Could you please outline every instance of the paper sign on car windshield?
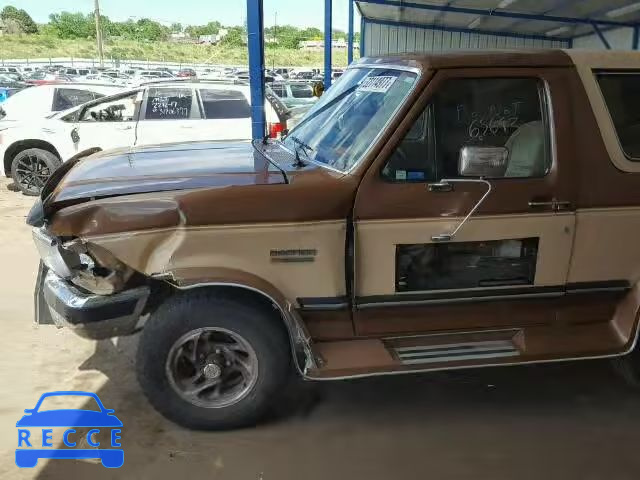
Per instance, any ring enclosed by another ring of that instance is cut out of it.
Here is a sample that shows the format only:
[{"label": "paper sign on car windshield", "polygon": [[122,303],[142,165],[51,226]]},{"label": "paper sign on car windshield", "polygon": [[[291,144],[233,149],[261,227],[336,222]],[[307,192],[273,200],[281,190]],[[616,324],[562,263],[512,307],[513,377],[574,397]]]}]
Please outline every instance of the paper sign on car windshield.
[{"label": "paper sign on car windshield", "polygon": [[398,78],[395,76],[376,76],[364,79],[357,89],[358,91],[365,92],[386,93]]}]

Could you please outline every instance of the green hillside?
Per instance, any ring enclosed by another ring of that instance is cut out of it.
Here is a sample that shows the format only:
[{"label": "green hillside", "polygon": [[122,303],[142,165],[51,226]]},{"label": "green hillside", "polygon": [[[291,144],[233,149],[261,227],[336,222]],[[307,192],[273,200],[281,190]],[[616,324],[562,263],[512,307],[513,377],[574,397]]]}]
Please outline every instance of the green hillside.
[{"label": "green hillside", "polygon": [[[105,59],[163,61],[181,63],[242,64],[248,63],[247,47],[226,45],[214,46],[162,41],[130,40],[111,38],[105,42]],[[97,49],[94,39],[63,39],[48,35],[32,35],[19,34],[0,36],[0,58],[5,59],[25,59],[65,57],[88,58],[97,58]],[[268,66],[278,65],[283,66],[312,66],[322,68],[323,60],[323,51],[306,51],[276,47],[266,47],[265,60]],[[337,67],[346,66],[346,50],[336,50],[333,54],[333,64]]]}]

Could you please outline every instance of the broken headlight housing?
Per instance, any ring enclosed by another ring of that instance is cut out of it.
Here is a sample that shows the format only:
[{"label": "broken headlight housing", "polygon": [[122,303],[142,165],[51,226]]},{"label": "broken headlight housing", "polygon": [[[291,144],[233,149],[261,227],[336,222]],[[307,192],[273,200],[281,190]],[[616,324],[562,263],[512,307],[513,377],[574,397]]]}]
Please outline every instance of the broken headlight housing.
[{"label": "broken headlight housing", "polygon": [[33,235],[34,241],[43,263],[58,276],[89,292],[102,295],[108,295],[122,291],[134,272],[132,269],[117,259],[106,250],[96,245],[86,243],[78,239],[61,244],[56,238],[49,236],[43,228],[33,228]]}]

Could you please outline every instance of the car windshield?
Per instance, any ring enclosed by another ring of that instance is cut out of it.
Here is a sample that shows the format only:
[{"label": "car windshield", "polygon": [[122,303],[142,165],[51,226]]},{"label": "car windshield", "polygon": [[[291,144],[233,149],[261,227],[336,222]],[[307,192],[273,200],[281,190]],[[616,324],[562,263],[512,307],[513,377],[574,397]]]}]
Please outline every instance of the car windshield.
[{"label": "car windshield", "polygon": [[304,118],[290,133],[283,142],[285,147],[291,151],[302,148],[305,154],[300,156],[301,160],[310,160],[341,171],[348,171],[359,161],[409,94],[417,79],[417,74],[409,71],[380,68],[354,68],[348,70],[332,88],[325,93]]}]

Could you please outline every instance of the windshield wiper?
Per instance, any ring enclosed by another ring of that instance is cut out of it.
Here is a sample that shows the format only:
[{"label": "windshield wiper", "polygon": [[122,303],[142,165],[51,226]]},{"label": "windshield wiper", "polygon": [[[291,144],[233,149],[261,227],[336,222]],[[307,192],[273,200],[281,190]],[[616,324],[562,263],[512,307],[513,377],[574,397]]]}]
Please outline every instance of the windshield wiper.
[{"label": "windshield wiper", "polygon": [[310,159],[308,151],[313,151],[314,149],[298,138],[294,136],[289,135],[288,137],[294,142],[295,148],[294,147],[295,153],[295,160],[294,167],[303,167],[307,165],[301,161],[300,156],[300,150],[302,150],[306,157],[308,161],[312,160]]}]

